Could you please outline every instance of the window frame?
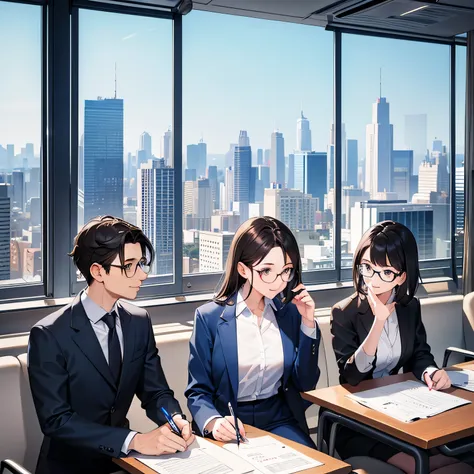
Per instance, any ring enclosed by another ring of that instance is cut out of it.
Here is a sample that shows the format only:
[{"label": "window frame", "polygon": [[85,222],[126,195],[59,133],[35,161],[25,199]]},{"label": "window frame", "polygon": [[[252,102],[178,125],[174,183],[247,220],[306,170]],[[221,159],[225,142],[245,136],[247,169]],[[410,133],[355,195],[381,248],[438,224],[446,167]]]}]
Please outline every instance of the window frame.
[{"label": "window frame", "polygon": [[[174,257],[174,282],[169,284],[160,284],[162,277],[150,277],[140,292],[140,298],[175,296],[213,292],[221,277],[221,273],[183,275],[182,234],[183,229],[182,202],[182,131],[183,69],[182,16],[161,8],[134,6],[87,0],[72,0],[71,4],[54,0],[0,0],[23,4],[38,5],[42,10],[41,82],[42,132],[42,194],[43,282],[0,286],[0,301],[40,298],[60,298],[75,295],[85,286],[85,282],[77,281],[75,269],[68,255],[73,238],[77,231],[78,137],[78,92],[79,10],[84,9],[168,19],[173,22],[173,98],[172,113],[175,180]],[[455,250],[455,185],[456,97],[456,46],[467,46],[467,37],[457,37],[444,39],[411,36],[402,34],[330,27],[325,28],[334,33],[333,76],[333,88],[335,136],[334,170],[335,174],[334,251],[334,269],[304,272],[304,283],[309,284],[343,282],[352,279],[351,268],[342,266],[341,241],[342,189],[341,185],[342,63],[342,47],[343,35],[360,35],[449,45],[450,49],[450,179],[451,258],[420,261],[422,277],[437,277],[452,280],[459,286],[456,269],[459,265]],[[65,230],[63,222],[71,222]],[[70,160],[60,159],[69,155]]]}]

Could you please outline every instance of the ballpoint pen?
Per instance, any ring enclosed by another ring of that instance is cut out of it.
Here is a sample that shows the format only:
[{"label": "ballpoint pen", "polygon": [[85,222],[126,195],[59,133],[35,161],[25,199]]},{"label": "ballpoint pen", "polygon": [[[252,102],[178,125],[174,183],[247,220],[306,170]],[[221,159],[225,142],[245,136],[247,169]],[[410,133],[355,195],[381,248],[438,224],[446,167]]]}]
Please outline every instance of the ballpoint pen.
[{"label": "ballpoint pen", "polygon": [[241,438],[238,425],[237,418],[233,410],[232,406],[230,402],[228,402],[228,406],[231,417],[235,418],[234,419],[234,426],[236,433],[237,445],[239,448]]},{"label": "ballpoint pen", "polygon": [[161,407],[161,410],[163,413],[173,432],[179,436],[181,436],[181,431],[176,424],[169,413],[168,412],[164,407]]}]

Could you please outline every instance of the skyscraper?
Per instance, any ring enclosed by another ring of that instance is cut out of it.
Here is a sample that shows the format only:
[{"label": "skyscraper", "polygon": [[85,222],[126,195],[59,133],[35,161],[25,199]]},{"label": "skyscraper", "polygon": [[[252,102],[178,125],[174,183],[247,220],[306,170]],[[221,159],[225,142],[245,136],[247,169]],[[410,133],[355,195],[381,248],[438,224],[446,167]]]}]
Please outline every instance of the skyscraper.
[{"label": "skyscraper", "polygon": [[9,189],[10,185],[3,183],[0,186],[0,280],[6,280],[10,279],[10,235],[11,227],[10,216],[11,208],[9,193]]},{"label": "skyscraper", "polygon": [[355,188],[359,188],[358,177],[358,168],[359,164],[358,157],[358,141],[354,139],[347,139],[346,144],[346,160],[343,162],[342,177],[343,186],[352,186]]},{"label": "skyscraper", "polygon": [[406,149],[413,150],[413,171],[417,176],[418,172],[419,166],[424,159],[427,147],[427,114],[415,114],[413,115],[405,115],[405,142],[404,144]]},{"label": "skyscraper", "polygon": [[258,179],[258,167],[251,167],[250,172],[250,177],[249,198],[249,203],[253,203],[257,202],[257,187],[260,192],[260,188],[258,184],[259,180]]},{"label": "skyscraper", "polygon": [[[330,132],[328,150],[327,159],[328,157],[328,180],[327,189],[329,190],[334,188],[334,180],[335,152],[335,142],[336,136],[335,129],[335,125],[331,123]],[[342,173],[342,182],[344,186],[345,174],[347,171],[346,146],[346,137],[345,126],[344,122],[341,126],[341,141]]]},{"label": "skyscraper", "polygon": [[414,191],[411,189],[412,181],[411,177],[413,174],[413,165],[414,155],[413,150],[393,150],[392,155],[392,169],[391,173],[392,179],[391,186],[391,190],[396,193],[399,200],[405,200],[409,202]]},{"label": "skyscraper", "polygon": [[239,144],[235,149],[233,170],[234,178],[233,201],[236,202],[243,202],[250,203],[250,191],[249,187],[250,181],[251,157],[251,150],[249,138],[246,131],[240,131]]},{"label": "skyscraper", "polygon": [[99,98],[95,100],[85,100],[84,137],[84,219],[86,223],[95,216],[107,214],[122,218],[123,212],[123,99],[105,99]]},{"label": "skyscraper", "polygon": [[217,166],[209,166],[207,169],[207,177],[209,181],[211,192],[212,209],[219,209],[219,200],[217,172]]},{"label": "skyscraper", "polygon": [[25,207],[25,177],[23,171],[13,171],[12,174],[13,196],[13,200],[12,207],[16,207],[23,211]]},{"label": "skyscraper", "polygon": [[150,159],[147,163],[142,165],[138,172],[137,201],[137,224],[149,238],[156,252],[154,267],[152,273],[156,275],[173,274],[174,222],[174,169],[165,166],[164,159]]},{"label": "skyscraper", "polygon": [[234,173],[232,167],[227,167],[225,171],[225,203],[224,210],[231,211],[233,207],[234,193]]},{"label": "skyscraper", "polygon": [[289,154],[288,157],[288,167],[287,188],[292,190],[295,186],[295,155],[293,154]]},{"label": "skyscraper", "polygon": [[311,135],[310,124],[308,119],[304,115],[302,110],[301,112],[301,117],[297,121],[297,151],[312,151]]},{"label": "skyscraper", "polygon": [[161,145],[160,153],[161,157],[163,157],[167,166],[171,166],[173,165],[172,160],[172,156],[171,152],[172,148],[172,133],[170,129],[166,130],[161,138],[161,142],[160,147]]},{"label": "skyscraper", "polygon": [[262,165],[263,163],[263,149],[257,149],[257,165]]},{"label": "skyscraper", "polygon": [[285,187],[285,164],[284,145],[284,141],[283,134],[277,131],[274,131],[271,136],[271,145],[270,168],[270,181],[279,184],[283,187]]},{"label": "skyscraper", "polygon": [[372,123],[368,124],[366,128],[366,171],[365,188],[370,194],[372,198],[378,192],[390,191],[391,181],[391,164],[393,145],[393,125],[390,124],[390,119],[389,104],[385,97],[381,97],[373,104],[372,111]]},{"label": "skyscraper", "polygon": [[207,163],[207,145],[203,142],[202,138],[198,144],[191,144],[187,146],[187,168],[192,169],[196,169],[197,177],[205,177],[206,173]]},{"label": "skyscraper", "polygon": [[318,199],[319,203],[318,210],[324,210],[324,197],[327,192],[327,154],[320,152],[307,152],[301,153],[295,152],[295,158],[294,187],[299,190],[304,194],[309,194]]},{"label": "skyscraper", "polygon": [[147,162],[152,156],[152,144],[151,137],[147,132],[143,132],[140,136],[139,146],[139,150],[144,150],[145,152],[145,161]]}]

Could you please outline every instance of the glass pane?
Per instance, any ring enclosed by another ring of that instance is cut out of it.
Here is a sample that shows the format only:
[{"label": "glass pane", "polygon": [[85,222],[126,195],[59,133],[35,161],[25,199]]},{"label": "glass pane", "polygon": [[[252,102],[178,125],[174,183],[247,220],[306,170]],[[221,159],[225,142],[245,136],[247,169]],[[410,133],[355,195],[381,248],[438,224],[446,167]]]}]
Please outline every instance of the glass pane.
[{"label": "glass pane", "polygon": [[41,7],[0,1],[0,64],[2,64],[2,77],[0,81],[0,276],[1,284],[20,284],[42,281],[42,237],[41,142],[42,136],[41,119],[42,35],[41,28],[42,16]]},{"label": "glass pane", "polygon": [[[417,238],[420,260],[450,258],[450,177],[449,173],[450,55],[449,46],[344,34],[342,52],[342,91],[343,119],[346,136],[346,154],[343,159],[342,220],[343,266],[351,266],[353,253],[363,233],[372,225],[385,219],[395,220],[409,227]],[[427,73],[435,68],[436,73]]]},{"label": "glass pane", "polygon": [[464,251],[464,210],[465,188],[464,184],[465,178],[464,158],[465,148],[465,125],[466,103],[466,54],[467,48],[464,46],[457,46],[456,49],[456,160],[455,193],[456,215],[455,246],[458,274],[462,274],[463,259]]},{"label": "glass pane", "polygon": [[174,172],[171,145],[172,95],[172,22],[167,20],[86,10],[80,10],[79,21],[79,149],[78,229],[95,216],[108,214],[122,218],[142,228],[156,249],[156,259],[150,275],[161,275],[160,282],[173,282],[174,264]]},{"label": "glass pane", "polygon": [[196,11],[183,19],[183,153],[185,157],[183,183],[183,273],[219,272],[223,270],[232,238],[239,225],[249,217],[268,215],[283,221],[294,231],[300,246],[304,270],[311,270],[333,267],[332,199],[331,194],[333,170],[333,34],[316,27]]}]

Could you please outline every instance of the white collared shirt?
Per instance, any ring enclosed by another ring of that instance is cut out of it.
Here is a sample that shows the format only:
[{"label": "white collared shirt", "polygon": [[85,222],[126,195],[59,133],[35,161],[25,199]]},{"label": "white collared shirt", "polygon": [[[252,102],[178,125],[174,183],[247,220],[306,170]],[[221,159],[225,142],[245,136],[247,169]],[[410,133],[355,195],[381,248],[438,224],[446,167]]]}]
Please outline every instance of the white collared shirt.
[{"label": "white collared shirt", "polygon": [[[108,345],[108,337],[109,329],[105,322],[101,319],[108,312],[97,304],[87,295],[86,291],[81,292],[81,302],[103,352],[103,353],[108,365],[109,360]],[[124,346],[123,335],[119,314],[116,302],[112,310],[116,314],[115,325],[122,356],[123,359],[123,344]],[[122,446],[121,451],[125,454],[129,453],[129,447],[130,443],[137,432],[131,431],[125,440]]]}]

